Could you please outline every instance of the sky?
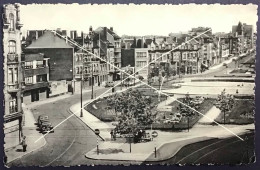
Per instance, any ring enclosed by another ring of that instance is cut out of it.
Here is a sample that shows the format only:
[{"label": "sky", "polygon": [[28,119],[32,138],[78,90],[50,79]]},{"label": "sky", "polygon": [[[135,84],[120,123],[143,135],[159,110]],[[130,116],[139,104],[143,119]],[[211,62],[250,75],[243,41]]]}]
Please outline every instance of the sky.
[{"label": "sky", "polygon": [[78,32],[82,31],[87,33],[90,26],[92,26],[94,30],[100,26],[113,27],[114,31],[120,36],[125,35],[133,35],[137,36],[152,35],[162,35],[167,36],[169,33],[188,32],[191,28],[200,26],[211,27],[213,32],[224,32],[229,33],[232,29],[232,25],[237,25],[239,21],[254,26],[254,30],[256,30],[257,14],[257,5],[250,4],[246,5],[222,5],[218,4],[210,5],[198,5],[194,4],[178,5],[136,5],[132,4],[128,5],[111,5],[105,4],[101,5],[93,4],[95,5],[85,4],[87,5],[71,4],[67,5],[63,4],[46,4],[42,5],[38,4],[33,4],[29,5],[21,5],[21,20],[24,25],[22,29],[23,31],[37,29],[55,29],[60,28],[63,30],[77,30]]}]

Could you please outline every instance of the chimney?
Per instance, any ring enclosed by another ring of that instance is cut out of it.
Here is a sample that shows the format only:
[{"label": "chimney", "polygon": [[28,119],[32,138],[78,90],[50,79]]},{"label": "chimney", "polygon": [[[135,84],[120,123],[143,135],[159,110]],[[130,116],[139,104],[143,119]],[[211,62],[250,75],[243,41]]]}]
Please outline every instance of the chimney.
[{"label": "chimney", "polygon": [[89,29],[89,34],[91,34],[93,30],[92,26],[90,26]]},{"label": "chimney", "polygon": [[110,27],[110,30],[113,31],[113,27]]},{"label": "chimney", "polygon": [[56,32],[59,34],[61,34],[61,28],[57,28]]},{"label": "chimney", "polygon": [[67,36],[67,30],[62,30],[62,36]]}]

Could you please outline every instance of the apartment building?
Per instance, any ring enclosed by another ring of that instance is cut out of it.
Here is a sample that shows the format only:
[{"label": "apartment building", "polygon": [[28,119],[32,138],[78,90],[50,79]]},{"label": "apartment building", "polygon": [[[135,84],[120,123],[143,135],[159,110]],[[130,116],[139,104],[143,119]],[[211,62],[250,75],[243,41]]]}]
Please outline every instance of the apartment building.
[{"label": "apartment building", "polygon": [[[18,145],[22,136],[23,136],[22,129],[23,115],[21,93],[22,95],[22,83],[21,85],[22,80],[21,61],[21,29],[22,25],[20,21],[20,8],[18,4],[7,4],[3,6],[3,48],[4,54],[3,52],[4,61],[3,65],[4,73],[4,82],[5,82],[3,91],[4,95],[4,122],[5,144],[5,149]],[[11,141],[13,142],[6,142]]]},{"label": "apartment building", "polygon": [[40,53],[24,53],[26,54],[22,54],[22,61],[23,81],[23,103],[27,104],[36,101],[42,100],[48,98],[49,98],[50,91],[49,82],[49,69],[48,62],[49,58],[44,58],[44,54]]}]

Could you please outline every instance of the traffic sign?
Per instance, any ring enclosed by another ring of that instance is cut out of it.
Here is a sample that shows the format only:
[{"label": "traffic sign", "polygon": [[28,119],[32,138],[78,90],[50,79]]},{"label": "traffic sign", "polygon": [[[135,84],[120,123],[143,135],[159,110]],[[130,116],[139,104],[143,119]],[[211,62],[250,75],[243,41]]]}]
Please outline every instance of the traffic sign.
[{"label": "traffic sign", "polygon": [[99,135],[100,134],[100,130],[99,129],[95,129],[95,131],[94,131],[96,135]]},{"label": "traffic sign", "polygon": [[152,137],[155,138],[158,136],[158,133],[155,131],[152,132]]}]

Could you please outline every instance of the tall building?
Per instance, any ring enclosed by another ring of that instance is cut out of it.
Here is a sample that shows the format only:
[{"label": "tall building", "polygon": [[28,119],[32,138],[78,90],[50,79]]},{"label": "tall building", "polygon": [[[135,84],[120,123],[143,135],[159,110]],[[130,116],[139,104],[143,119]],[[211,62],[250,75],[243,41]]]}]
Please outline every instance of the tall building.
[{"label": "tall building", "polygon": [[[106,61],[110,63],[111,64],[106,64],[106,69],[108,73],[107,81],[112,81],[119,80],[120,78],[120,71],[116,68],[114,66],[121,68],[121,38],[114,32],[113,27],[109,28],[105,27],[99,27],[94,31],[93,46],[94,50],[94,54],[100,56],[100,58],[102,58]],[[104,64],[104,61],[101,61],[101,64]]]},{"label": "tall building", "polygon": [[4,83],[5,81],[4,88],[4,105],[5,109],[4,118],[5,147],[5,150],[13,146],[18,145],[22,136],[22,130],[23,112],[21,102],[21,95],[22,87],[21,83],[22,79],[21,64],[21,29],[22,25],[20,22],[20,10],[18,4],[8,4],[3,6],[3,34],[4,68]]}]

